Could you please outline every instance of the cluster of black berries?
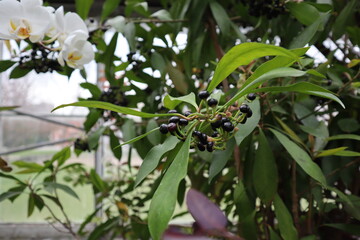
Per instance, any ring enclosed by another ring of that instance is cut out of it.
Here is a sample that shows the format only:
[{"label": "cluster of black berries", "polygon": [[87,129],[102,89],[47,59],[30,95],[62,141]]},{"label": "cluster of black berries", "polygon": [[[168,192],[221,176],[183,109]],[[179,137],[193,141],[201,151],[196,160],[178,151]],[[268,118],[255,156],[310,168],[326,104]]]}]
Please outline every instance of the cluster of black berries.
[{"label": "cluster of black berries", "polygon": [[272,19],[285,12],[285,2],[282,0],[242,0],[243,5],[249,5],[249,9],[248,11],[249,15],[256,17],[265,16],[269,19]]},{"label": "cluster of black berries", "polygon": [[89,151],[89,152],[91,151],[89,145],[88,146],[88,141],[85,139],[77,138],[74,143],[74,148],[78,150],[85,151]]},{"label": "cluster of black berries", "polygon": [[[239,106],[241,107],[233,106],[226,108],[222,106],[218,106],[218,101],[214,98],[209,98],[210,96],[209,92],[205,91],[201,91],[198,95],[199,99],[201,100],[198,111],[195,113],[188,112],[170,117],[167,124],[161,124],[159,129],[161,133],[166,134],[169,132],[173,135],[177,136],[180,140],[184,141],[187,137],[187,133],[193,130],[192,134],[191,147],[196,147],[200,151],[206,151],[211,152],[217,149],[225,149],[227,140],[234,136],[235,132],[238,130],[236,126],[239,124],[245,124],[247,119],[251,117],[253,113],[248,104],[244,103]],[[256,95],[252,93],[247,95],[246,101],[250,102],[256,99]],[[177,114],[177,110],[170,110],[169,113]],[[206,108],[201,109],[203,104],[206,104]]]},{"label": "cluster of black berries", "polygon": [[53,55],[50,55],[51,51],[40,45],[34,44],[31,51],[27,52],[23,55],[20,56],[19,62],[19,66],[20,68],[29,69],[33,69],[38,73],[44,73],[49,72],[58,71],[62,70],[60,65]]}]

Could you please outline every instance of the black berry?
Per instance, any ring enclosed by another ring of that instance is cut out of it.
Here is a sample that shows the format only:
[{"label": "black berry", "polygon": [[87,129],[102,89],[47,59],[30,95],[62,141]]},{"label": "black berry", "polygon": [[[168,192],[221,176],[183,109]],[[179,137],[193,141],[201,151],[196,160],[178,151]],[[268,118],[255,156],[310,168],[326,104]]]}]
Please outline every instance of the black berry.
[{"label": "black berry", "polygon": [[179,123],[177,123],[181,126],[185,126],[188,125],[188,120],[181,118],[179,119]]},{"label": "black berry", "polygon": [[205,145],[205,143],[206,145],[208,141],[207,138],[208,137],[205,133],[201,133],[198,137],[201,143]]},{"label": "black berry", "polygon": [[197,148],[198,146],[199,151],[205,151],[205,146],[203,144],[199,143],[197,143]]},{"label": "black berry", "polygon": [[222,118],[221,121],[222,126],[225,122],[229,122],[231,121],[227,118]]},{"label": "black berry", "polygon": [[247,99],[251,101],[255,100],[256,98],[256,94],[255,93],[251,93],[247,95]]},{"label": "black berry", "polygon": [[250,108],[246,115],[247,118],[250,118],[253,114],[252,110]]},{"label": "black berry", "polygon": [[206,99],[210,96],[209,92],[205,91],[201,91],[198,93],[198,97],[201,99]]},{"label": "black berry", "polygon": [[175,110],[169,110],[168,113],[177,113],[177,111]]},{"label": "black berry", "polygon": [[225,122],[222,126],[222,127],[225,131],[230,132],[234,129],[234,125],[230,122]]},{"label": "black berry", "polygon": [[215,107],[218,103],[218,101],[216,99],[212,98],[210,98],[210,100],[209,98],[207,102],[209,107]]},{"label": "black berry", "polygon": [[196,130],[193,132],[193,136],[195,136],[199,137],[201,134],[202,133]]},{"label": "black berry", "polygon": [[162,134],[167,134],[168,132],[168,125],[166,124],[161,124],[159,129]]},{"label": "black berry", "polygon": [[239,123],[244,124],[245,124],[247,120],[247,117],[246,117]]},{"label": "black berry", "polygon": [[172,116],[172,118],[171,116],[168,122],[171,123],[178,123],[180,119],[180,118],[176,116]]},{"label": "black berry", "polygon": [[214,149],[213,150],[214,142],[208,142],[206,146],[206,148],[208,152],[212,152]]},{"label": "black berry", "polygon": [[325,85],[330,86],[332,85],[332,81],[333,80],[329,79],[327,80],[327,84]]},{"label": "black berry", "polygon": [[219,135],[220,134],[216,131],[215,130],[211,136],[212,137],[218,137]]},{"label": "black berry", "polygon": [[239,108],[239,110],[243,113],[247,113],[250,109],[250,107],[246,104],[242,104]]},{"label": "black berry", "polygon": [[177,125],[174,123],[169,123],[167,126],[167,128],[169,132],[173,132],[177,129]]},{"label": "black berry", "polygon": [[221,120],[217,120],[217,121],[211,123],[211,126],[213,130],[215,130],[220,127],[222,123]]},{"label": "black berry", "polygon": [[186,111],[183,115],[187,117],[188,116],[193,113],[189,112],[191,111]]}]

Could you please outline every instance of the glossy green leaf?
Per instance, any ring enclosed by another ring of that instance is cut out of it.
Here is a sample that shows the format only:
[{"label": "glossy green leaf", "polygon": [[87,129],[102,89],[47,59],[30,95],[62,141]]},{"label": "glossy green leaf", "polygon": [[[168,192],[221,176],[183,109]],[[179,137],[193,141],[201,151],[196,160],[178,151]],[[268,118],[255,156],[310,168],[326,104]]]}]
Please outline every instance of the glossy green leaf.
[{"label": "glossy green leaf", "polygon": [[156,168],[164,154],[175,148],[175,147],[179,142],[179,141],[176,137],[172,136],[169,136],[164,142],[164,143],[153,147],[148,153],[144,159],[135,180],[135,187],[139,185],[145,177],[149,174]]},{"label": "glossy green leaf", "polygon": [[105,20],[113,11],[115,11],[119,4],[120,4],[121,0],[106,0],[103,4],[103,8],[102,10],[100,20],[101,18],[101,22]]},{"label": "glossy green leaf", "polygon": [[53,182],[44,182],[42,183],[47,190],[51,192],[57,189],[59,189],[65,192],[71,196],[73,196],[75,198],[79,199],[79,198],[75,191],[69,187],[63,184],[61,184]]},{"label": "glossy green leaf", "polygon": [[125,114],[142,117],[145,118],[164,117],[171,116],[177,114],[156,114],[141,112],[131,108],[123,107],[115,105],[110,103],[98,101],[80,101],[75,103],[65,104],[61,105],[53,109],[52,112],[58,109],[70,106],[77,106],[82,107],[97,108],[102,109],[109,110],[120,113]]},{"label": "glossy green leaf", "polygon": [[337,156],[346,157],[358,157],[360,156],[360,152],[351,151],[347,150],[342,150],[344,151],[340,151],[333,154],[333,155]]},{"label": "glossy green leaf", "polygon": [[237,127],[239,130],[236,132],[234,138],[235,136],[236,144],[239,145],[240,145],[243,140],[250,134],[251,134],[258,124],[260,120],[261,116],[260,105],[260,101],[257,99],[248,104],[250,108],[251,108],[253,112],[253,116],[250,118],[248,118],[245,124],[238,124]]},{"label": "glossy green leaf", "polygon": [[19,168],[25,169],[27,171],[21,171],[17,173],[33,173],[38,172],[42,170],[43,166],[34,162],[23,161],[19,160],[12,163],[14,165],[18,167]]},{"label": "glossy green leaf", "polygon": [[94,84],[87,82],[83,82],[85,83],[81,83],[80,86],[85,89],[89,90],[93,97],[97,99],[99,99],[102,93],[98,86],[97,86]]},{"label": "glossy green leaf", "polygon": [[252,173],[253,179],[254,187],[258,197],[265,203],[268,204],[272,201],[277,191],[278,175],[276,163],[272,150],[263,131],[259,127],[258,143],[258,147],[255,153],[255,158],[253,170],[253,175]]},{"label": "glossy green leaf", "polygon": [[171,97],[170,95],[166,95],[164,98],[163,103],[164,106],[169,109],[173,109],[178,105],[183,102],[189,103],[191,105],[195,107],[196,110],[198,107],[197,103],[196,102],[196,97],[194,93],[193,92],[189,94],[184,96],[178,97]]},{"label": "glossy green leaf", "polygon": [[283,239],[290,240],[294,240],[298,239],[298,234],[293,222],[292,217],[290,213],[285,205],[279,195],[275,195],[274,201],[275,215],[278,222],[278,226],[280,230],[280,233]]},{"label": "glossy green leaf", "polygon": [[235,144],[235,140],[233,138],[227,142],[225,150],[217,150],[212,154],[212,158],[209,170],[209,182],[211,182],[215,176],[221,172],[232,155]]},{"label": "glossy green leaf", "polygon": [[334,24],[333,23],[332,36],[334,40],[337,40],[338,39],[345,33],[346,29],[344,26],[347,26],[348,21],[352,18],[353,15],[356,10],[357,6],[359,5],[359,1],[357,0],[350,0],[352,1],[348,2],[337,17]]},{"label": "glossy green leaf", "polygon": [[76,11],[79,15],[81,18],[85,20],[88,16],[90,9],[94,1],[95,0],[75,0]]},{"label": "glossy green leaf", "polygon": [[122,154],[122,148],[118,145],[120,145],[119,139],[112,130],[111,132],[110,130],[109,138],[110,136],[110,146],[113,153],[115,157],[119,160],[121,160]]},{"label": "glossy green leaf", "polygon": [[340,148],[336,148],[324,150],[320,152],[315,156],[316,158],[321,157],[335,155],[336,153],[344,151],[344,150],[348,148],[346,147],[338,147]]},{"label": "glossy green leaf", "polygon": [[300,22],[305,25],[310,25],[320,17],[319,11],[313,6],[305,2],[288,2],[287,1],[286,6],[290,11],[291,14]]},{"label": "glossy green leaf", "polygon": [[4,60],[0,61],[0,72],[4,72],[5,71],[11,67],[16,63],[17,63],[17,62],[9,60]]},{"label": "glossy green leaf", "polygon": [[286,56],[295,60],[300,59],[297,55],[290,51],[280,47],[259,43],[251,42],[253,43],[243,43],[236,46],[229,50],[222,58],[219,62],[215,70],[214,75],[209,85],[207,90],[210,92],[214,90],[216,86],[220,83],[238,67],[242,65],[246,65],[255,59],[266,56],[272,56],[277,55]]},{"label": "glossy green leaf", "polygon": [[148,220],[149,228],[151,235],[154,240],[159,240],[166,228],[172,216],[174,211],[177,198],[178,188],[180,181],[186,176],[187,172],[187,168],[188,162],[191,137],[188,137],[185,142],[180,143],[181,147],[175,158],[165,173],[152,199],[149,210]]},{"label": "glossy green leaf", "polygon": [[274,130],[275,129],[270,129],[272,132],[284,147],[291,156],[304,171],[311,177],[320,183],[325,187],[327,186],[326,180],[319,166],[315,163],[313,161],[306,151],[305,151],[287,137],[278,131]]},{"label": "glossy green leaf", "polygon": [[83,124],[86,132],[89,132],[91,129],[97,122],[102,115],[100,110],[92,108],[91,109],[90,107],[89,112],[86,118],[86,119]]},{"label": "glossy green leaf", "polygon": [[275,120],[279,123],[282,128],[291,138],[293,140],[298,143],[302,145],[304,145],[302,141],[294,131],[285,123],[279,118],[275,116],[274,115]]},{"label": "glossy green leaf", "polygon": [[96,130],[93,132],[89,134],[88,139],[88,144],[90,149],[95,149],[99,142],[100,138],[105,130],[107,128],[103,126],[101,127],[100,127]]},{"label": "glossy green leaf", "polygon": [[32,214],[34,210],[35,206],[35,201],[33,195],[34,194],[29,194],[28,202],[28,206],[27,217],[30,217]]},{"label": "glossy green leaf", "polygon": [[[153,131],[152,134],[148,134],[146,135],[148,140],[149,140],[151,144],[156,145],[160,144],[161,140],[161,135],[162,135],[160,131]],[[150,119],[146,127],[146,132],[149,132],[155,129],[158,129],[158,124],[156,120],[154,119]]]},{"label": "glossy green leaf", "polygon": [[253,92],[297,92],[312,95],[321,97],[329,99],[334,101],[338,103],[344,108],[345,108],[345,106],[339,98],[335,96],[332,92],[326,89],[314,84],[306,82],[301,82],[290,85],[278,87],[268,87],[254,90]]},{"label": "glossy green leaf", "polygon": [[231,22],[232,22],[229,17],[226,11],[223,7],[222,5],[215,1],[210,1],[210,3],[209,5],[213,16],[216,22],[219,27],[221,32],[225,35],[226,35],[230,34]]},{"label": "glossy green leaf", "polygon": [[[255,88],[259,86],[263,83],[267,81],[275,78],[290,77],[298,77],[303,76],[307,73],[293,68],[287,67],[282,67],[280,68],[274,69],[270,71],[269,71],[257,78],[252,80],[250,83],[248,79],[246,86],[244,84],[235,95],[235,96],[228,101],[224,106],[228,107],[234,103],[240,98],[248,94],[248,93],[255,92]],[[262,90],[256,90],[259,92]]]},{"label": "glossy green leaf", "polygon": [[160,127],[153,129],[148,132],[147,132],[144,134],[140,135],[125,142],[119,145],[122,146],[133,143],[151,134],[152,133],[157,132],[159,128]]},{"label": "glossy green leaf", "polygon": [[23,77],[28,74],[28,73],[32,71],[32,69],[28,68],[23,68],[19,66],[17,66],[11,71],[10,76],[11,79],[15,79]]}]

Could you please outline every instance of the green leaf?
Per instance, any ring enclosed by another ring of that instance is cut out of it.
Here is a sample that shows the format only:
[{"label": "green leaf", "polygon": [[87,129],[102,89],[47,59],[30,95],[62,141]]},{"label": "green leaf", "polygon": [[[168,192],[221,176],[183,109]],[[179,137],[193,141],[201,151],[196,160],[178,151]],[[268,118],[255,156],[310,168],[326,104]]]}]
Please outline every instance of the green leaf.
[{"label": "green leaf", "polygon": [[122,154],[122,148],[118,145],[120,145],[119,139],[118,138],[113,131],[110,131],[109,138],[110,136],[110,146],[113,153],[115,157],[119,160],[121,160]]},{"label": "green leaf", "polygon": [[258,197],[265,203],[268,204],[272,201],[277,191],[278,175],[276,163],[272,150],[263,131],[259,127],[258,143],[258,147],[255,153],[255,158],[253,170],[253,175],[252,173],[253,179],[254,187]]},{"label": "green leaf", "polygon": [[0,61],[0,72],[4,72],[5,71],[14,65],[14,64],[18,62],[16,62],[9,60],[2,60],[4,61]]},{"label": "green leaf", "polygon": [[28,171],[23,172],[23,171],[17,173],[33,173],[41,171],[43,168],[43,166],[34,162],[27,162],[19,160],[12,163],[14,165],[20,168],[23,168],[27,170]]},{"label": "green leaf", "polygon": [[141,112],[130,108],[118,106],[110,103],[98,101],[80,101],[75,103],[65,104],[61,105],[53,109],[52,112],[58,109],[70,106],[76,106],[92,108],[97,108],[102,109],[109,110],[120,113],[125,114],[147,118],[162,117],[166,117],[176,115],[180,115],[178,114],[156,114]]},{"label": "green leaf", "polygon": [[[149,228],[151,235],[154,240],[159,240],[166,228],[171,218],[174,211],[177,198],[178,188],[180,181],[186,177],[187,171],[189,152],[191,137],[188,137],[185,142],[181,142],[181,147],[175,158],[165,173],[152,199],[149,210],[148,220]],[[188,135],[191,136],[191,133]]]},{"label": "green leaf", "polygon": [[282,200],[279,196],[280,195],[275,195],[274,201],[275,213],[276,218],[278,222],[278,224],[282,238],[288,240],[294,240],[298,239],[298,234],[296,229],[294,226],[293,221],[291,215]]},{"label": "green leaf", "polygon": [[224,150],[216,150],[212,156],[212,158],[209,170],[209,182],[211,182],[215,176],[221,172],[232,155],[235,144],[235,141],[232,137],[226,144],[226,149]]},{"label": "green leaf", "polygon": [[5,174],[0,172],[0,177],[6,178],[17,181],[19,184],[24,185],[28,185],[26,184],[19,179],[13,176]]},{"label": "green leaf", "polygon": [[95,149],[98,144],[99,140],[106,128],[107,127],[101,126],[103,127],[100,127],[95,131],[91,133],[88,137],[88,144],[90,149]]},{"label": "green leaf", "polygon": [[56,189],[59,189],[76,198],[79,199],[79,198],[75,191],[69,187],[63,184],[61,184],[53,182],[44,182],[42,183],[46,189],[51,192],[52,191]]},{"label": "green leaf", "polygon": [[325,188],[327,186],[325,177],[322,172],[320,168],[317,164],[313,162],[310,156],[301,148],[287,137],[281,133],[273,129],[270,129],[272,132],[288,152],[291,156],[304,171],[311,177],[322,184]]},{"label": "green leaf", "polygon": [[351,18],[356,10],[357,6],[359,3],[359,1],[357,0],[350,0],[352,1],[348,2],[337,17],[334,24],[333,23],[332,36],[334,40],[336,40],[340,38],[345,32],[346,28],[345,26],[348,26],[348,23]]},{"label": "green leaf", "polygon": [[108,219],[106,222],[99,224],[101,225],[96,226],[87,239],[90,240],[96,240],[101,239],[101,237],[110,232],[111,232],[112,229],[118,225],[119,225],[119,216]]},{"label": "green leaf", "polygon": [[317,9],[313,6],[305,2],[287,2],[286,7],[289,9],[291,14],[300,22],[305,25],[310,25],[320,17],[320,15]]},{"label": "green leaf", "polygon": [[19,107],[20,106],[0,106],[0,111],[3,111],[12,110]]},{"label": "green leaf", "polygon": [[97,109],[90,108],[89,111],[88,115],[87,115],[86,119],[83,124],[84,126],[85,131],[88,132],[90,131],[92,127],[96,124],[98,120],[101,116],[101,111]]},{"label": "green leaf", "polygon": [[18,190],[16,192],[16,190],[14,191],[9,189],[9,190],[1,194],[0,195],[0,202],[2,202],[4,200],[9,199],[13,197],[17,196],[22,193],[24,192],[22,191],[26,188],[22,187],[22,190]]},{"label": "green leaf", "polygon": [[275,120],[279,123],[282,128],[291,138],[292,139],[298,143],[302,145],[304,145],[302,141],[294,131],[286,124],[280,119],[278,117],[274,116]]},{"label": "green leaf", "polygon": [[95,0],[75,0],[76,8],[76,12],[78,13],[81,18],[85,20],[88,16],[90,9],[94,1]]},{"label": "green leaf", "polygon": [[188,90],[188,84],[186,81],[184,73],[177,67],[175,67],[170,63],[169,62],[166,69],[169,75],[169,77],[172,81],[174,85],[176,90],[182,94],[186,94]]},{"label": "green leaf", "polygon": [[222,33],[222,34],[227,35],[229,35],[232,21],[230,19],[227,13],[223,7],[222,6],[222,5],[215,1],[210,1],[210,7],[212,14]]},{"label": "green leaf", "polygon": [[29,194],[28,203],[28,208],[27,217],[30,217],[32,214],[34,210],[35,205],[35,201],[33,195],[34,194]]},{"label": "green leaf", "polygon": [[87,82],[83,83],[81,83],[80,86],[85,89],[89,90],[92,95],[94,98],[99,99],[102,93],[98,86],[94,84]]},{"label": "green leaf", "polygon": [[170,95],[166,95],[164,98],[163,103],[164,106],[169,109],[173,109],[178,105],[183,102],[189,103],[190,104],[195,107],[196,110],[198,107],[197,103],[196,102],[196,97],[194,93],[192,92],[189,94],[184,96],[178,97],[171,97]]},{"label": "green leaf", "polygon": [[17,66],[11,71],[10,75],[10,79],[15,79],[20,78],[26,75],[33,70],[29,68],[25,68],[18,66]]},{"label": "green leaf", "polygon": [[148,140],[150,141],[150,143],[154,145],[154,146],[160,144],[161,140],[161,135],[160,131],[156,131],[153,129],[158,129],[158,124],[156,120],[154,119],[150,119],[146,127],[146,131],[147,133],[153,130],[154,130],[152,135],[150,133],[146,135]]},{"label": "green leaf", "polygon": [[290,51],[280,47],[259,43],[252,42],[254,43],[243,43],[236,46],[232,48],[222,57],[217,66],[215,70],[214,75],[209,85],[207,90],[210,92],[214,90],[216,86],[220,83],[238,67],[242,65],[246,65],[255,59],[266,56],[272,56],[277,55],[286,56],[295,60],[300,59],[297,55]]},{"label": "green leaf", "polygon": [[118,7],[121,1],[122,0],[106,0],[103,4],[103,8],[101,14],[101,22],[102,22]]},{"label": "green leaf", "polygon": [[69,146],[67,147],[66,147],[61,150],[55,154],[54,155],[52,158],[52,161],[57,161],[59,166],[60,166],[66,162],[66,160],[68,160],[71,156],[71,150]]},{"label": "green leaf", "polygon": [[[303,76],[307,73],[293,68],[287,67],[282,67],[280,68],[274,69],[270,71],[269,71],[255,79],[253,79],[250,83],[249,78],[246,85],[244,84],[235,95],[235,96],[228,101],[224,106],[227,107],[231,105],[237,101],[240,98],[251,92],[256,92],[255,88],[259,86],[266,81],[269,80],[276,78],[287,77],[298,77]],[[258,92],[262,91],[258,89],[257,92]]]},{"label": "green leaf", "polygon": [[175,148],[175,147],[179,142],[177,138],[173,136],[169,136],[164,142],[164,143],[153,147],[148,153],[144,159],[135,180],[135,187],[139,185],[144,178],[156,168],[164,154]]},{"label": "green leaf", "polygon": [[344,151],[344,150],[348,148],[346,147],[338,147],[340,148],[336,148],[324,150],[318,153],[315,157],[316,158],[327,156],[335,155],[336,153]]},{"label": "green leaf", "polygon": [[345,106],[339,98],[335,96],[332,92],[326,89],[314,84],[306,82],[301,82],[290,85],[278,87],[269,87],[253,90],[253,92],[297,92],[312,95],[321,97],[329,99],[334,101],[338,103],[344,108],[345,108]]},{"label": "green leaf", "polygon": [[325,224],[321,226],[325,226],[333,228],[338,229],[345,232],[355,236],[360,236],[360,229],[358,224],[351,224],[336,223],[332,224]]},{"label": "green leaf", "polygon": [[106,78],[110,83],[111,86],[115,81],[115,63],[114,65],[115,57],[115,50],[117,45],[118,35],[120,35],[116,32],[113,36],[104,53],[103,53],[101,61],[105,64],[105,74]]},{"label": "green leaf", "polygon": [[248,118],[245,124],[246,125],[242,124],[237,125],[237,126],[239,130],[236,132],[234,137],[235,137],[237,145],[240,145],[243,140],[250,134],[251,134],[258,124],[260,120],[261,116],[260,105],[260,101],[257,99],[248,104],[250,108],[251,108],[253,112],[253,116],[250,118]]},{"label": "green leaf", "polygon": [[119,145],[122,146],[133,143],[149,135],[150,134],[155,132],[158,131],[159,127],[154,129],[153,129],[148,132],[146,132],[146,133],[131,139]]},{"label": "green leaf", "polygon": [[96,187],[99,192],[101,192],[105,191],[107,187],[105,182],[103,182],[103,181],[100,177],[93,168],[92,170],[91,168],[90,175],[90,180],[92,184]]},{"label": "green leaf", "polygon": [[325,15],[320,17],[310,25],[302,32],[292,40],[289,47],[290,49],[302,47],[304,46],[311,41],[317,32],[322,26],[324,19],[329,15],[327,14],[322,14]]},{"label": "green leaf", "polygon": [[356,157],[360,156],[360,152],[351,151],[345,150],[342,151],[334,153],[335,156],[348,157]]}]

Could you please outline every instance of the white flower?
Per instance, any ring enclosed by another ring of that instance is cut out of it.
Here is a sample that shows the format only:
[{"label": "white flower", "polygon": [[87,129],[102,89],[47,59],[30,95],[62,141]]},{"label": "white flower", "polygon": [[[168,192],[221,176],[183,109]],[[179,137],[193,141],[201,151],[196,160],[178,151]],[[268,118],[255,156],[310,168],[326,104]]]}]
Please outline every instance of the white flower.
[{"label": "white flower", "polygon": [[0,3],[0,38],[7,39],[28,39],[32,42],[38,42],[42,40],[49,27],[50,21],[50,15],[46,8],[42,6],[42,0],[21,0],[21,2],[14,0],[2,0]]},{"label": "white flower", "polygon": [[89,37],[88,30],[85,23],[78,14],[71,12],[69,12],[64,15],[64,11],[62,6],[55,11],[56,26],[58,34],[57,38],[61,45],[64,44],[65,40],[69,35],[76,34],[78,35],[78,38],[82,37],[84,41],[85,40]]},{"label": "white flower", "polygon": [[80,31],[67,37],[65,41],[62,49],[59,54],[58,58],[58,62],[64,67],[65,63],[70,67],[78,69],[82,69],[84,64],[88,63],[94,59],[94,52],[91,43],[87,41],[83,38],[82,32]]}]

